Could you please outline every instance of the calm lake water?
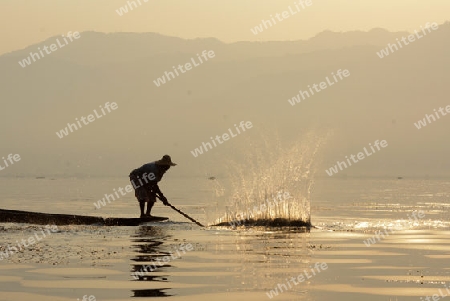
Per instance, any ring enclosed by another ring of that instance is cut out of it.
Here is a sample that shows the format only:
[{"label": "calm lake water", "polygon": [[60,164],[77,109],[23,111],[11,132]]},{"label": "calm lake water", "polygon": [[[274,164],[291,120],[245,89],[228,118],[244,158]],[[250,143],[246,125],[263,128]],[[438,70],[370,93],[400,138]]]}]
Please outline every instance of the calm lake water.
[{"label": "calm lake water", "polygon": [[[281,230],[256,228],[238,229],[210,227],[202,229],[169,208],[158,203],[151,212],[155,215],[169,217],[171,221],[131,227],[61,226],[58,231],[20,253],[0,261],[0,300],[81,300],[84,295],[95,296],[96,300],[129,300],[137,298],[166,297],[176,300],[348,300],[414,300],[438,293],[450,279],[447,263],[450,249],[448,214],[450,179],[354,179],[325,178],[316,180],[311,198],[311,221],[317,228],[305,233],[296,229]],[[106,194],[130,184],[125,178],[58,179],[0,178],[1,208],[54,213],[131,217],[139,216],[139,209],[132,193],[128,194],[100,209],[92,205]],[[171,203],[204,224],[210,224],[223,215],[227,204],[226,196],[217,197],[210,180],[201,178],[176,178],[168,175],[160,186]],[[5,247],[35,234],[42,226],[4,224],[0,226],[1,233],[0,246]],[[157,263],[158,267],[135,280],[132,274],[143,270],[144,266]],[[310,268],[325,262],[327,268],[311,276]],[[297,277],[306,271],[310,277],[300,283]],[[414,218],[412,212],[421,210],[424,218]],[[183,252],[180,248],[189,244],[193,249]],[[385,231],[384,237],[374,237],[380,230]],[[370,238],[376,239],[372,245],[363,244]],[[172,254],[172,258],[159,264],[164,257]]]}]

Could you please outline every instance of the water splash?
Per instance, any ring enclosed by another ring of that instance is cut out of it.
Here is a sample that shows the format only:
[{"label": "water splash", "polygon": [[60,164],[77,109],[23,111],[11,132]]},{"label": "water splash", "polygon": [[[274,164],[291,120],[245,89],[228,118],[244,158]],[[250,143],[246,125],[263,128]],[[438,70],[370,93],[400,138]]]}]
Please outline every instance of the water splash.
[{"label": "water splash", "polygon": [[[268,225],[272,221],[277,221],[276,225],[285,223],[298,222],[305,224],[310,224],[310,205],[312,189],[314,184],[314,165],[317,154],[325,139],[308,132],[300,141],[285,149],[279,141],[266,139],[251,143],[251,148],[244,153],[244,164],[238,164],[234,162],[229,164],[231,185],[230,205],[226,209],[225,215],[215,221],[215,224],[229,225],[252,224],[258,224],[258,221],[266,221]],[[221,193],[217,188],[215,193]]]}]

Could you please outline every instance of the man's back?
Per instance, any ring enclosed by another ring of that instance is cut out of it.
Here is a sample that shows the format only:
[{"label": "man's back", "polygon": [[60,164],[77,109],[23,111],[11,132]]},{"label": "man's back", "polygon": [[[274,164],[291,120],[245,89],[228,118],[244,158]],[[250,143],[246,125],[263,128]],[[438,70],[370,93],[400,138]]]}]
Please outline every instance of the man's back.
[{"label": "man's back", "polygon": [[159,167],[156,163],[157,162],[149,162],[151,163],[147,163],[136,169],[132,172],[138,175],[142,178],[145,177],[150,182],[160,182],[165,171],[160,168]]}]

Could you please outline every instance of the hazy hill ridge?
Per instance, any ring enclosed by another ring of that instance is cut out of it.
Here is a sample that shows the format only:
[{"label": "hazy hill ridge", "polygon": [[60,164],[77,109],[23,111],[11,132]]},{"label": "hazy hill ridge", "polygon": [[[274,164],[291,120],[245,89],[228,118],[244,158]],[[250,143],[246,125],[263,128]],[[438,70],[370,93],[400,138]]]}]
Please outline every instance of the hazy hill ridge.
[{"label": "hazy hill ridge", "polygon": [[[450,104],[449,74],[450,24],[446,23],[428,36],[383,59],[375,53],[408,33],[404,32],[392,33],[379,29],[363,32],[336,33],[326,31],[306,41],[278,42],[242,42],[226,44],[214,39],[187,40],[155,34],[80,32],[80,39],[24,68],[17,63],[39,47],[51,44],[57,37],[50,38],[38,44],[0,56],[0,81],[2,109],[0,133],[2,154],[19,153],[23,159],[35,162],[31,171],[28,164],[18,165],[5,174],[37,173],[123,174],[130,166],[169,151],[188,166],[215,163],[218,156],[236,144],[245,144],[250,137],[239,139],[199,158],[193,158],[189,152],[213,135],[220,134],[237,122],[251,120],[256,133],[268,129],[283,133],[283,138],[288,141],[307,128],[333,128],[337,133],[324,151],[323,163],[325,168],[336,160],[376,139],[388,139],[389,147],[378,158],[364,162],[364,167],[357,166],[348,172],[389,173],[448,173],[449,167],[445,155],[450,149],[445,139],[450,120],[445,118],[418,131],[413,124],[439,106]],[[87,114],[107,101],[118,103],[118,110],[60,140],[55,133],[77,118]],[[347,69],[352,73],[348,79],[294,106],[287,102],[301,90],[319,81],[339,69]],[[177,64],[184,64],[204,50],[214,50],[215,58],[158,88],[152,82]],[[126,153],[140,154],[132,159]],[[429,157],[435,158],[431,165],[426,161]]]}]

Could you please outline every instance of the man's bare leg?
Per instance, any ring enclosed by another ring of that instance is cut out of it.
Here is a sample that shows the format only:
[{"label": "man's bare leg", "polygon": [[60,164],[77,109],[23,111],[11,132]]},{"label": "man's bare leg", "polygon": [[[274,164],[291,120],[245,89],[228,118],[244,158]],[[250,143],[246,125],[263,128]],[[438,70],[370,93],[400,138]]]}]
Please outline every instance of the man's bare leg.
[{"label": "man's bare leg", "polygon": [[150,213],[152,208],[154,204],[155,203],[150,201],[148,202],[147,203],[147,210],[145,215],[147,216],[145,217],[151,217],[151,214]]},{"label": "man's bare leg", "polygon": [[140,210],[141,214],[140,216],[141,218],[145,217],[144,213],[145,205],[145,201],[139,201]]},{"label": "man's bare leg", "polygon": [[156,201],[156,194],[152,191],[150,190],[148,195],[148,199],[146,215],[147,217],[151,217],[151,215],[150,213],[152,208]]}]

